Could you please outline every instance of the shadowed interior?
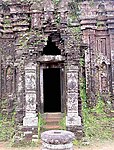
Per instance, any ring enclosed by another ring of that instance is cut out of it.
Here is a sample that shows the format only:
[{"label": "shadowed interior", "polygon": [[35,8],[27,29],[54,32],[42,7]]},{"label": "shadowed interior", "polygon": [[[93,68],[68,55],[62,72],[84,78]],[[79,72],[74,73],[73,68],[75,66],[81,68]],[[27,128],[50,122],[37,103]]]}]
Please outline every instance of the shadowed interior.
[{"label": "shadowed interior", "polygon": [[60,81],[60,68],[51,68],[47,69],[44,69],[43,72],[43,77],[44,85],[43,83],[44,87],[43,87],[44,89],[44,112],[61,112],[61,96]]}]

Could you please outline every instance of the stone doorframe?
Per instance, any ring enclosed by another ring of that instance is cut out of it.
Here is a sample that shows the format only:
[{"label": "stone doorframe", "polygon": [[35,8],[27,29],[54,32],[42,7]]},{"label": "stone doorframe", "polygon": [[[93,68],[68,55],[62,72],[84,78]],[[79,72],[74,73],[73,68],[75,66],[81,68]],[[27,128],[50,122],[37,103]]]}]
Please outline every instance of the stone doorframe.
[{"label": "stone doorframe", "polygon": [[39,72],[40,78],[39,76],[40,82],[40,86],[39,84],[40,88],[40,101],[41,107],[40,105],[41,108],[40,109],[41,113],[44,113],[44,93],[43,89],[44,91],[43,86],[44,83],[43,78],[43,69],[54,68],[60,68],[60,76],[61,84],[60,82],[61,86],[60,84],[61,88],[61,113],[64,113],[65,111],[65,107],[66,109],[65,104],[66,106],[65,100],[66,102],[65,93],[65,74],[64,63],[40,63],[40,74]]}]

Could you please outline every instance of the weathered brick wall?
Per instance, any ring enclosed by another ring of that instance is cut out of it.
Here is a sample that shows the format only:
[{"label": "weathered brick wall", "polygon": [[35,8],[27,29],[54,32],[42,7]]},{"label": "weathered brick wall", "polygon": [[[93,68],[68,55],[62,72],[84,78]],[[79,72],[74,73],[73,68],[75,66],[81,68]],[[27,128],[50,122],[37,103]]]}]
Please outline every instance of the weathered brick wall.
[{"label": "weathered brick wall", "polygon": [[110,0],[111,1],[105,1],[103,2],[99,1],[89,2],[91,1],[86,1],[81,3],[81,17],[80,15],[81,23],[81,27],[83,35],[83,39],[84,43],[88,43],[88,48],[85,52],[85,61],[86,81],[86,85],[87,93],[89,97],[90,98],[89,103],[96,103],[95,96],[100,92],[102,96],[104,96],[106,101],[107,101],[112,93],[113,89],[113,46],[112,39],[113,35],[111,31],[113,31],[113,18],[112,16],[114,12],[113,8],[113,4],[114,2]]}]

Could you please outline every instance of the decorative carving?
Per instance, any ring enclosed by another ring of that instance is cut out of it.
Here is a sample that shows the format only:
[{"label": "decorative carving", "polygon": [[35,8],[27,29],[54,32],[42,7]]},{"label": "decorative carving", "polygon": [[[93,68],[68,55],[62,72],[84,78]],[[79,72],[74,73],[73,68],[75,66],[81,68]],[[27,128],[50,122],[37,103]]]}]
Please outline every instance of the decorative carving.
[{"label": "decorative carving", "polygon": [[41,19],[42,21],[42,9],[43,11],[42,4],[39,2],[34,2],[31,7],[30,10],[31,8],[32,14],[32,28],[39,29],[41,29],[42,23]]},{"label": "decorative carving", "polygon": [[35,90],[36,88],[36,76],[34,76],[34,73],[26,73],[25,76],[25,84],[26,90]]},{"label": "decorative carving", "polygon": [[79,81],[78,76],[78,66],[69,65],[68,67],[67,65],[67,99],[68,97],[67,106],[67,123],[66,121],[67,126],[81,126],[81,120],[79,115],[77,114],[79,113],[78,110],[79,112],[78,107],[78,81],[79,83],[78,79]]},{"label": "decorative carving", "polygon": [[44,23],[45,23],[49,22],[47,21],[54,22],[54,13],[53,15],[54,11],[54,5],[52,1],[50,0],[46,1],[48,0],[45,0],[43,5],[44,7]]},{"label": "decorative carving", "polygon": [[76,114],[78,113],[67,113],[67,119],[66,123],[68,127],[73,126],[81,126],[81,117]]},{"label": "decorative carving", "polygon": [[58,10],[60,14],[60,21],[61,23],[65,23],[66,24],[67,23],[68,11],[68,1],[70,0],[62,0],[59,4],[59,10]]},{"label": "decorative carving", "polygon": [[72,91],[73,89],[73,91],[76,90],[77,90],[78,86],[77,79],[78,81],[78,78],[77,73],[67,73],[67,84],[68,90]]},{"label": "decorative carving", "polygon": [[[26,105],[25,106],[25,117],[23,119],[23,126],[30,126],[32,125],[37,126],[38,118],[37,120],[36,114],[37,116],[36,111],[36,64],[35,64],[32,62],[28,63],[25,67],[25,95],[26,93],[25,101]],[[30,122],[27,121],[29,120]],[[32,124],[30,123],[33,122]]]},{"label": "decorative carving", "polygon": [[35,110],[36,112],[36,94],[33,94],[30,93],[26,94],[26,111],[34,111]]},{"label": "decorative carving", "polygon": [[77,111],[78,113],[78,93],[68,93],[68,105],[67,103],[68,107],[67,105],[67,111],[70,112],[76,112],[78,115]]}]

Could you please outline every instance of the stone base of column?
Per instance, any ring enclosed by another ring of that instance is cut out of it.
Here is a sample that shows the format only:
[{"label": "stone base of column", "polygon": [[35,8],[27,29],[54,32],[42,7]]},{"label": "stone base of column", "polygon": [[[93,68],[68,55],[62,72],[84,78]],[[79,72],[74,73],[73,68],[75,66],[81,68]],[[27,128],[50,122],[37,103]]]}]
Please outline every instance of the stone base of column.
[{"label": "stone base of column", "polygon": [[30,126],[32,127],[27,127],[19,126],[16,131],[16,134],[14,136],[14,144],[19,145],[25,144],[28,143],[28,145],[30,141],[30,143],[33,142],[38,142],[38,127]]},{"label": "stone base of column", "polygon": [[78,113],[67,113],[66,120],[66,126],[81,126],[81,117],[76,114]]},{"label": "stone base of column", "polygon": [[38,117],[24,117],[23,120],[23,126],[25,127],[30,126],[28,127],[34,126],[38,126]]}]

